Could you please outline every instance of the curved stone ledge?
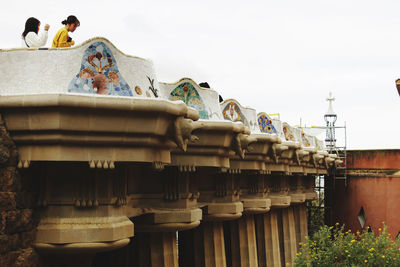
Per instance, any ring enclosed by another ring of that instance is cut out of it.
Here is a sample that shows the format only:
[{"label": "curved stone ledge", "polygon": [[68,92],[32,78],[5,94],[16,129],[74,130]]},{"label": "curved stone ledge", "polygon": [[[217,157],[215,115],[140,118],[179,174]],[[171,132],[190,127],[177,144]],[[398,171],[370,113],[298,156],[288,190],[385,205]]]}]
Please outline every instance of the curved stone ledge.
[{"label": "curved stone ledge", "polygon": [[316,192],[305,192],[305,199],[308,200],[316,200],[318,196]]},{"label": "curved stone ledge", "polygon": [[304,167],[304,174],[306,175],[310,174],[311,175],[317,175],[319,172],[317,168],[313,167]]},{"label": "curved stone ledge", "polygon": [[305,168],[301,165],[291,165],[290,164],[289,169],[290,174],[304,174],[305,172]]},{"label": "curved stone ledge", "polygon": [[192,209],[148,209],[145,214],[132,218],[135,223],[135,232],[171,232],[187,230],[197,227],[199,225],[202,218],[202,210],[198,208]]},{"label": "curved stone ledge", "polygon": [[69,243],[81,243],[108,242],[133,237],[134,229],[133,223],[125,216],[112,216],[110,217],[88,217],[46,218],[42,218],[37,228],[36,241],[38,243],[64,244]]},{"label": "curved stone ledge", "polygon": [[291,202],[291,198],[290,196],[282,195],[276,195],[270,194],[269,197],[271,201],[271,208],[285,208],[289,207]]},{"label": "curved stone ledge", "polygon": [[189,230],[197,227],[200,225],[200,221],[193,221],[195,222],[185,223],[170,223],[150,224],[138,224],[136,227],[136,231],[139,232],[172,232]]},{"label": "curved stone ledge", "polygon": [[121,97],[108,97],[62,94],[49,94],[45,95],[2,96],[0,100],[0,109],[7,124],[7,127],[19,150],[21,162],[40,161],[107,161],[108,163],[117,161],[160,162],[166,164],[170,162],[170,150],[179,145],[183,149],[184,140],[189,139],[191,130],[186,128],[186,132],[179,131],[173,126],[176,120],[189,115],[195,117],[195,112],[182,103],[176,103],[166,100],[125,98]]},{"label": "curved stone ledge", "polygon": [[187,151],[184,153],[175,149],[171,154],[171,166],[177,166],[194,165],[197,167],[218,167],[229,168],[229,152],[236,150],[234,139],[238,134],[246,132],[246,128],[242,124],[225,121],[211,121],[201,120],[202,126],[200,129],[194,131],[193,133],[198,139],[188,143]]},{"label": "curved stone ledge", "polygon": [[40,253],[47,254],[91,254],[113,250],[121,248],[129,244],[130,240],[129,238],[125,238],[119,240],[108,242],[101,242],[79,243],[55,244],[43,243],[37,242],[33,243],[33,247]]},{"label": "curved stone ledge", "polygon": [[282,163],[277,164],[271,163],[266,163],[266,169],[269,173],[273,172],[284,173],[289,175],[290,173],[290,168],[288,164]]},{"label": "curved stone ledge", "polygon": [[230,202],[226,203],[199,203],[202,204],[206,204],[203,208],[203,220],[208,221],[217,221],[234,220],[241,217],[242,216],[243,208],[243,203],[241,202]]},{"label": "curved stone ledge", "polygon": [[162,232],[181,231],[191,229],[196,227],[199,225],[202,218],[202,210],[198,208],[192,209],[149,209],[146,213],[136,217],[132,218],[135,224],[135,231],[140,232]]},{"label": "curved stone ledge", "polygon": [[194,208],[192,209],[150,209],[144,214],[138,217],[133,218],[134,221],[142,224],[144,223],[155,224],[178,223],[190,223],[201,220],[202,216],[202,211],[198,208]]},{"label": "curved stone ledge", "polygon": [[268,198],[244,198],[240,200],[243,202],[243,209],[244,209],[243,213],[250,214],[259,214],[266,213],[270,210],[271,206],[271,200]]},{"label": "curved stone ledge", "polygon": [[243,170],[249,170],[266,171],[267,169],[265,163],[271,159],[276,157],[276,153],[273,148],[273,144],[279,143],[280,141],[276,135],[266,134],[252,134],[249,136],[257,141],[252,142],[247,149],[245,157],[243,158],[236,156],[231,157],[230,162],[231,168]]},{"label": "curved stone ledge", "polygon": [[205,216],[203,220],[206,221],[229,221],[239,219],[241,216],[242,218],[242,212],[238,212],[240,213],[220,213],[212,214]]},{"label": "curved stone ledge", "polygon": [[253,215],[262,214],[266,213],[270,211],[270,208],[245,208],[243,212],[243,214],[248,215]]},{"label": "curved stone ledge", "polygon": [[290,200],[291,204],[300,204],[304,203],[306,199],[306,195],[303,193],[291,193],[289,194],[290,196]]}]

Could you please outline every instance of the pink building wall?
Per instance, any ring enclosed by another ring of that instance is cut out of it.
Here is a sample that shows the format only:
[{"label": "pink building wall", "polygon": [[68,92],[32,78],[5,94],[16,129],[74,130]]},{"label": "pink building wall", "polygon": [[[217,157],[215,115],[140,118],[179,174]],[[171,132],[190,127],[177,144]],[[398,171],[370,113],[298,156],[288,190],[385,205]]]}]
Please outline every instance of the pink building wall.
[{"label": "pink building wall", "polygon": [[370,226],[376,233],[381,226],[383,221],[388,227],[389,233],[395,238],[400,230],[400,149],[394,150],[368,150],[348,151],[348,157],[347,162],[348,171],[347,188],[342,181],[336,181],[333,193],[333,202],[332,206],[333,220],[342,224],[344,223],[349,230],[356,231],[361,230],[361,226],[357,217],[362,206],[367,218],[364,227]]}]

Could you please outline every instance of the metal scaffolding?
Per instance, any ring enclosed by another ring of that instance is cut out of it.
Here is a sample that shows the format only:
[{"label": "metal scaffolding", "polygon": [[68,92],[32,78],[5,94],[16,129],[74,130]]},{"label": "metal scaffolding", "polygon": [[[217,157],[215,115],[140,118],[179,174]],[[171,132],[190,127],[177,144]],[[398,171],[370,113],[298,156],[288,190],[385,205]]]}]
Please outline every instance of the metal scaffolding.
[{"label": "metal scaffolding", "polygon": [[[346,150],[347,144],[347,134],[346,123],[342,126],[336,126],[337,115],[333,110],[332,103],[335,99],[330,92],[328,99],[326,99],[329,103],[328,111],[324,114],[324,119],[327,125],[323,126],[313,126],[308,128],[325,130],[325,145],[327,153],[336,155],[342,162],[337,168],[334,164],[328,175],[322,175],[316,176],[315,183],[315,190],[318,195],[318,199],[312,203],[309,203],[308,207],[309,217],[309,222],[321,223],[314,218],[310,218],[313,213],[318,215],[323,214],[323,219],[325,224],[329,225],[333,225],[332,210],[332,206],[334,202],[334,192],[336,183],[340,181],[344,183],[347,187],[347,154]],[[340,138],[342,142],[337,142],[336,135],[339,132],[344,139]]]}]

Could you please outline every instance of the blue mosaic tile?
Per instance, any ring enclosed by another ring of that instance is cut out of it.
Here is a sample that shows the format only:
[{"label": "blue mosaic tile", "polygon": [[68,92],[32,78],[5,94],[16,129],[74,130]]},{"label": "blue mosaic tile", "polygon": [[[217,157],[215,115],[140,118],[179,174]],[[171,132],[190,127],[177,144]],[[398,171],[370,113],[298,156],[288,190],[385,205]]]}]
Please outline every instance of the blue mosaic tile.
[{"label": "blue mosaic tile", "polygon": [[263,113],[259,115],[257,121],[258,119],[258,124],[261,132],[264,133],[273,134],[277,134],[277,131],[272,123],[272,122],[268,115],[264,113]]},{"label": "blue mosaic tile", "polygon": [[187,82],[184,82],[178,86],[170,92],[169,100],[181,100],[187,105],[199,111],[200,119],[209,119],[209,117],[208,113],[205,109],[205,106],[199,94],[192,84]]},{"label": "blue mosaic tile", "polygon": [[109,47],[104,42],[95,42],[87,48],[82,57],[81,67],[79,73],[73,78],[68,87],[68,92],[75,93],[100,94],[106,95],[127,96],[133,96],[131,89],[118,70],[117,63]]}]

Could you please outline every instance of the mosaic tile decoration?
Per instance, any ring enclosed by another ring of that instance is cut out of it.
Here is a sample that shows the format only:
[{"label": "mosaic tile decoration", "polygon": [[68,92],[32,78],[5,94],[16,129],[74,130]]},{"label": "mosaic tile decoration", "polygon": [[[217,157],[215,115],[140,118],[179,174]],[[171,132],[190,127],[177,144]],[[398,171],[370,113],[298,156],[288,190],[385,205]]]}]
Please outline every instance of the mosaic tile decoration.
[{"label": "mosaic tile decoration", "polygon": [[151,97],[149,96],[150,94],[149,90],[150,91],[151,91],[156,98],[160,97],[158,96],[159,90],[154,87],[154,79],[151,79],[151,78],[147,76],[148,79],[150,84],[148,92],[147,90],[146,93],[147,97]]},{"label": "mosaic tile decoration", "polygon": [[315,136],[309,135],[307,135],[309,139],[311,146],[312,147],[316,148],[316,141],[314,137]]},{"label": "mosaic tile decoration", "polygon": [[283,126],[282,127],[283,131],[286,141],[296,141],[295,136],[291,128],[288,123],[283,123]]},{"label": "mosaic tile decoration", "polygon": [[265,113],[259,113],[257,119],[259,128],[262,133],[275,134],[277,134],[277,131],[272,123],[272,121],[270,117]]},{"label": "mosaic tile decoration", "polygon": [[225,120],[229,120],[235,122],[239,121],[243,123],[244,125],[249,127],[249,124],[247,119],[246,118],[243,114],[238,104],[234,101],[230,101],[224,108],[222,111],[223,116]]},{"label": "mosaic tile decoration", "polygon": [[318,139],[315,137],[314,136],[315,143],[315,147],[316,145],[317,150],[325,150],[324,142],[323,141]]},{"label": "mosaic tile decoration", "polygon": [[277,131],[277,134],[281,140],[286,140],[285,136],[283,132],[283,128],[282,125],[283,123],[278,119],[272,118],[271,121],[272,121],[272,125],[274,126]]},{"label": "mosaic tile decoration", "polygon": [[316,148],[316,138],[315,140],[314,135],[307,133],[305,133],[305,136],[308,140],[310,144],[310,147],[312,147]]},{"label": "mosaic tile decoration", "polygon": [[169,100],[181,100],[187,105],[198,110],[200,117],[200,119],[209,119],[209,116],[207,111],[206,111],[204,103],[201,98],[199,94],[195,88],[192,84],[188,82],[184,82],[179,85],[170,93]]},{"label": "mosaic tile decoration", "polygon": [[309,137],[305,135],[303,131],[301,131],[301,142],[304,147],[310,147],[311,145],[309,138]]},{"label": "mosaic tile decoration", "polygon": [[86,50],[82,58],[81,67],[79,73],[73,78],[68,87],[68,92],[75,93],[100,94],[104,95],[127,96],[133,96],[131,89],[118,70],[117,63],[109,47],[102,41],[91,44]]}]

